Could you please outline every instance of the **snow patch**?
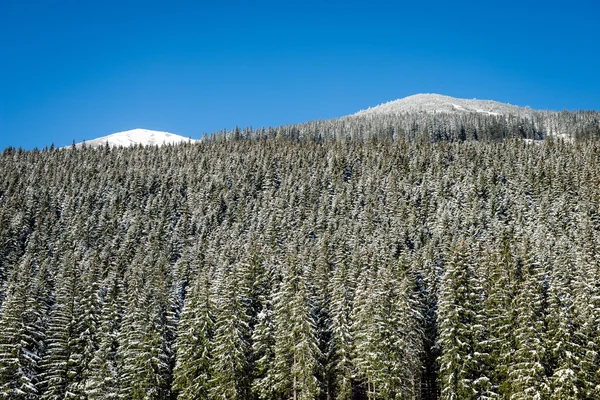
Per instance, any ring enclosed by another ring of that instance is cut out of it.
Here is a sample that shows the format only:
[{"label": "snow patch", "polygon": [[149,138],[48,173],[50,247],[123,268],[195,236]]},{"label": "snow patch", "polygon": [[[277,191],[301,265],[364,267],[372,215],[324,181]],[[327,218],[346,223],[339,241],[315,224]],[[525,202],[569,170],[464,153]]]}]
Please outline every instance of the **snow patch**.
[{"label": "snow patch", "polygon": [[151,146],[157,146],[165,144],[175,144],[185,142],[194,142],[198,140],[195,140],[171,133],[138,128],[126,131],[116,133],[91,140],[76,144],[77,147],[82,146],[84,142],[86,146],[93,147],[98,147],[107,144],[112,147],[117,147],[121,146],[125,147],[137,145]]},{"label": "snow patch", "polygon": [[436,94],[418,94],[382,104],[365,110],[360,111],[353,115],[360,116],[378,114],[428,113],[450,113],[454,114],[469,113],[476,113],[494,116],[504,116],[508,115],[523,116],[529,116],[535,111],[528,107],[521,107],[489,100],[465,99],[457,98]]}]

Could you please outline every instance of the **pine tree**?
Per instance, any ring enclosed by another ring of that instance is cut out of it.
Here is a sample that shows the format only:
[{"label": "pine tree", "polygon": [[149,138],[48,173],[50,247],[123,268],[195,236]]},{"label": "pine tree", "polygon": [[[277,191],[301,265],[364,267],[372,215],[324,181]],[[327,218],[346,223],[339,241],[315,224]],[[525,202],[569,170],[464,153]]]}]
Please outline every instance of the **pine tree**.
[{"label": "pine tree", "polygon": [[573,307],[577,310],[578,322],[575,335],[580,346],[580,367],[579,373],[582,389],[582,397],[589,399],[600,397],[600,339],[600,256],[597,250],[596,230],[591,220],[586,218],[580,226],[581,237],[579,241],[580,250],[576,262],[574,277],[576,287]]},{"label": "pine tree", "polygon": [[301,268],[297,260],[291,259],[286,267],[283,280],[274,301],[275,323],[274,361],[270,372],[271,378],[275,383],[273,388],[278,397],[291,398],[295,400],[315,398],[320,393],[319,383],[317,378],[319,353],[316,336],[316,327],[311,312],[305,279]]},{"label": "pine tree", "polygon": [[482,288],[473,266],[468,246],[463,240],[456,249],[451,252],[441,283],[439,306],[439,328],[440,332],[439,341],[442,351],[439,361],[440,367],[440,373],[439,377],[442,399],[463,399],[488,398],[494,396],[490,392],[491,386],[486,369],[486,357],[485,350],[480,348],[480,344],[486,340],[484,329],[485,324],[481,308],[483,297]]},{"label": "pine tree", "polygon": [[258,399],[265,400],[276,398],[276,393],[275,389],[276,385],[275,376],[273,370],[275,338],[274,331],[274,316],[272,302],[271,300],[266,300],[263,304],[263,309],[258,313],[255,328],[252,333],[252,352],[255,360],[254,364],[253,375],[252,392]]},{"label": "pine tree", "polygon": [[121,296],[123,292],[123,287],[120,281],[116,265],[113,265],[109,271],[100,311],[99,332],[99,340],[98,349],[91,360],[89,366],[89,378],[85,384],[85,393],[89,399],[117,399],[119,395],[118,391],[119,385],[119,374],[117,363],[116,355],[118,344],[118,333],[121,320],[123,306],[121,303]]},{"label": "pine tree", "polygon": [[243,281],[240,277],[241,273],[238,265],[233,265],[223,265],[219,285],[216,301],[216,318],[212,354],[213,354],[212,373],[210,381],[210,392],[211,398],[243,399],[248,395],[249,387],[248,364],[248,355],[250,348],[248,340],[250,334],[248,324],[246,310],[242,301],[247,291],[239,284]]},{"label": "pine tree", "polygon": [[74,260],[69,260],[62,273],[57,279],[57,288],[56,303],[51,311],[47,334],[47,349],[41,361],[43,370],[40,386],[43,392],[41,399],[48,400],[61,399],[72,396],[67,387],[75,383],[77,378],[76,371],[78,367],[73,361],[79,354],[80,349],[76,346],[77,330],[77,324],[76,305],[79,299],[77,291],[79,275]]},{"label": "pine tree", "polygon": [[36,385],[38,380],[40,353],[43,348],[44,332],[40,324],[42,307],[36,303],[32,293],[34,289],[31,262],[25,259],[13,272],[5,291],[5,300],[0,311],[0,363],[0,397],[14,399],[37,399],[39,395]]},{"label": "pine tree", "polygon": [[[354,330],[356,339],[356,352],[355,363],[359,377],[364,381],[369,399],[396,399],[417,397],[420,392],[420,364],[422,344],[421,319],[420,312],[411,298],[411,285],[404,272],[407,265],[406,257],[402,256],[401,265],[395,265],[390,259],[378,267],[376,279],[369,288],[364,281],[357,291],[356,313]],[[362,297],[368,293],[367,299]]]},{"label": "pine tree", "polygon": [[351,316],[352,323],[351,330],[354,341],[354,350],[352,363],[355,369],[355,377],[360,388],[355,391],[366,392],[366,395],[372,399],[376,392],[371,383],[369,377],[376,373],[377,367],[375,360],[376,352],[374,348],[374,342],[371,337],[370,330],[375,326],[374,315],[374,304],[369,300],[372,297],[373,285],[369,278],[368,273],[369,270],[364,269],[359,277],[355,294]]},{"label": "pine tree", "polygon": [[352,321],[351,316],[354,293],[348,273],[348,267],[342,264],[338,266],[334,273],[332,281],[332,315],[333,345],[333,367],[335,379],[335,399],[352,399],[354,367],[352,360],[354,341],[352,330]]},{"label": "pine tree", "polygon": [[[133,266],[131,281],[128,291],[128,297],[120,333],[118,355],[120,375],[120,397],[128,399],[163,399],[168,398],[170,390],[170,373],[171,351],[168,340],[169,332],[169,305],[163,266],[165,261],[158,256],[150,254],[144,262]],[[148,268],[150,273],[145,272],[144,268]]]},{"label": "pine tree", "polygon": [[[273,282],[278,279],[272,274],[268,274],[267,271],[274,270],[273,266],[264,262],[260,262],[260,273],[255,274],[256,277],[253,283],[253,297],[254,301],[250,304],[255,304],[260,307],[254,319],[253,327],[251,337],[252,347],[251,351],[252,355],[252,392],[254,397],[263,400],[275,398],[275,384],[274,375],[272,372],[274,356],[275,333],[274,328],[273,286]],[[258,265],[258,259],[254,263]]]},{"label": "pine tree", "polygon": [[306,272],[309,291],[310,291],[310,302],[312,306],[312,313],[314,317],[317,343],[321,357],[318,361],[319,363],[318,379],[320,383],[322,395],[327,398],[332,398],[334,395],[334,383],[336,379],[333,362],[334,354],[334,348],[332,324],[331,295],[331,274],[332,264],[329,253],[328,244],[326,241],[320,246],[318,255],[302,256],[308,258],[315,258],[317,262],[309,264]]},{"label": "pine tree", "polygon": [[522,399],[543,399],[550,391],[546,376],[546,339],[544,323],[544,317],[546,297],[543,272],[540,266],[526,249],[523,253],[524,266],[523,270],[524,278],[519,286],[517,295],[513,300],[517,318],[514,330],[515,348],[512,365],[509,374],[512,389],[511,399],[517,400]]},{"label": "pine tree", "polygon": [[488,279],[488,295],[484,304],[484,312],[487,323],[489,338],[484,344],[489,352],[490,358],[489,362],[490,372],[490,377],[493,387],[497,392],[500,398],[506,398],[510,396],[511,390],[509,375],[512,366],[512,362],[515,345],[513,331],[516,320],[516,314],[512,303],[517,283],[517,275],[521,275],[520,266],[513,258],[508,237],[505,237],[500,249],[485,254]]},{"label": "pine tree", "polygon": [[580,380],[580,367],[581,361],[579,357],[581,352],[575,336],[575,325],[576,327],[574,304],[571,284],[568,271],[573,266],[573,262],[567,258],[568,253],[566,244],[559,247],[560,255],[555,261],[554,269],[548,290],[548,309],[547,313],[548,319],[547,325],[548,349],[551,357],[550,363],[553,367],[552,376],[549,377],[549,383],[552,395],[558,398],[566,398],[575,399],[582,398],[582,388],[583,384]]},{"label": "pine tree", "polygon": [[174,372],[173,390],[177,393],[177,399],[208,399],[211,376],[211,369],[214,362],[212,353],[213,347],[214,319],[215,307],[213,298],[210,291],[211,285],[208,268],[204,267],[196,278],[194,285],[189,288],[185,303],[178,326],[178,335],[176,343],[176,362]]},{"label": "pine tree", "polygon": [[98,257],[82,263],[82,275],[76,285],[77,300],[74,304],[75,322],[73,337],[70,344],[72,350],[68,362],[70,369],[70,381],[66,389],[70,397],[84,398],[87,382],[91,377],[90,364],[95,355],[99,345],[98,331],[100,308],[99,287],[99,271],[100,267]]}]

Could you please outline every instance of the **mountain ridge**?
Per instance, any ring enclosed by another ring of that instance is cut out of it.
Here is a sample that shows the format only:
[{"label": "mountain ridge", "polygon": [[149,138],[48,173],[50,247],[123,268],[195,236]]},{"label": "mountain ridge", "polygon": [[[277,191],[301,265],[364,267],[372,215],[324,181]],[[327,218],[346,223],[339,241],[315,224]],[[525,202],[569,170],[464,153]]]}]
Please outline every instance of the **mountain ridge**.
[{"label": "mountain ridge", "polygon": [[535,110],[528,106],[518,106],[493,100],[466,99],[431,93],[425,93],[421,94],[417,94],[394,100],[361,110],[350,116],[360,116],[378,114],[426,113],[476,113],[494,116],[506,115],[529,116],[530,114],[549,110]]},{"label": "mountain ridge", "polygon": [[[295,138],[305,137],[320,138],[327,132],[340,131],[332,135],[336,137],[363,138],[362,134],[392,136],[399,132],[407,138],[425,134],[430,136],[432,140],[470,138],[478,140],[487,138],[520,137],[531,139],[541,139],[551,136],[569,141],[577,137],[592,137],[600,131],[598,125],[600,112],[571,112],[566,118],[563,112],[548,110],[537,110],[527,106],[520,106],[491,100],[469,99],[457,98],[439,94],[423,93],[409,96],[378,105],[355,113],[325,121],[310,121],[292,125]],[[120,132],[76,144],[78,148],[84,144],[90,147],[98,147],[107,143],[110,147],[121,146],[175,144],[185,142],[198,142],[204,139],[192,139],[171,133],[137,128],[132,130]],[[287,126],[258,129],[266,138],[274,135],[264,133],[271,130],[282,132],[291,129]],[[253,134],[251,128],[242,135],[250,138]],[[227,136],[227,130],[213,134]],[[350,124],[356,124],[353,129]]]}]

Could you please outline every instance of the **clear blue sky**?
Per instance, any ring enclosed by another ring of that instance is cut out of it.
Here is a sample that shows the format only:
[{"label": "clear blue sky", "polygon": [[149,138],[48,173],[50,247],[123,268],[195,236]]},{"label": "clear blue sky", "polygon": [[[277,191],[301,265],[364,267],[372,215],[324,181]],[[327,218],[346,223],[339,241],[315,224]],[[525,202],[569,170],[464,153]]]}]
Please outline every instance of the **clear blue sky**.
[{"label": "clear blue sky", "polygon": [[445,94],[458,97],[490,99],[538,108],[561,109],[600,109],[600,4],[597,0],[577,1],[409,1],[222,1],[0,0],[0,150],[10,145],[27,149],[53,144],[60,146],[132,128],[163,130],[191,137],[224,128],[277,125],[341,116],[394,99],[425,92]]}]

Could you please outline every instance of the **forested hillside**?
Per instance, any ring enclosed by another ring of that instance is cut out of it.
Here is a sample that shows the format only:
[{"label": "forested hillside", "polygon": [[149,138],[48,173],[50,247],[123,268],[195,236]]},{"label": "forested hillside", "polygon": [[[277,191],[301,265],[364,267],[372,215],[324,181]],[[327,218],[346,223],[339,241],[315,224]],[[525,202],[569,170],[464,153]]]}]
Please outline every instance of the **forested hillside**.
[{"label": "forested hillside", "polygon": [[312,121],[300,124],[255,129],[249,128],[218,132],[208,136],[210,140],[241,139],[285,139],[299,141],[413,141],[425,140],[434,142],[439,141],[463,141],[467,140],[496,141],[511,138],[538,140],[551,137],[568,141],[596,140],[600,139],[600,112],[596,111],[559,112],[532,110],[524,107],[522,113],[502,115],[493,113],[463,112],[409,111],[384,109],[377,113],[378,107],[357,114],[336,119]]},{"label": "forested hillside", "polygon": [[[497,142],[410,140],[410,133],[391,124],[368,141],[334,140],[338,131],[364,138],[370,119],[362,116],[348,129],[331,130],[324,122],[277,130],[239,131],[199,143],[157,147],[52,149],[41,151],[5,150],[0,157],[0,399],[599,399],[600,389],[600,143],[592,141],[570,143],[548,140],[535,145],[516,138]],[[581,114],[590,127],[596,116]],[[532,122],[525,136],[539,132]]]}]

